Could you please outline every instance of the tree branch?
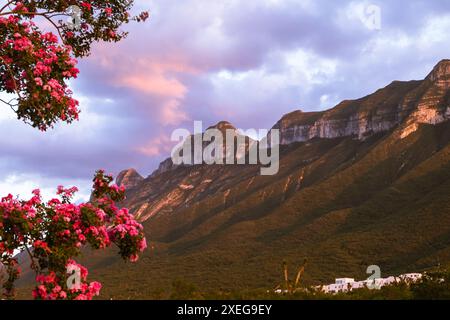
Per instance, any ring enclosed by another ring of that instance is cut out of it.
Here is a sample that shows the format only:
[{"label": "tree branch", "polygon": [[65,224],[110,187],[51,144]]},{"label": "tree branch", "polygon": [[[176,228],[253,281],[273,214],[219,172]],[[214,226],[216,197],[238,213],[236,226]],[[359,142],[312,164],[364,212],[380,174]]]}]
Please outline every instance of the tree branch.
[{"label": "tree branch", "polygon": [[36,264],[33,256],[27,245],[25,245],[26,250],[31,260],[31,267],[35,272],[37,276],[39,273],[39,266]]},{"label": "tree branch", "polygon": [[37,16],[41,16],[43,17],[52,24],[57,31],[62,42],[65,44],[64,38],[60,30],[61,26],[58,26],[51,18],[51,16],[47,16],[48,14],[52,14],[56,12],[55,11],[41,12],[9,12],[1,13],[1,10],[0,12],[0,16],[15,14],[20,15]]},{"label": "tree branch", "polygon": [[0,9],[0,13],[8,7],[10,6],[8,5],[11,5],[13,1],[10,1]]},{"label": "tree branch", "polygon": [[12,80],[14,84],[14,90],[20,99],[22,99],[21,94],[20,96],[20,91],[15,78],[14,75],[14,74],[9,65],[10,64],[7,64],[3,58],[3,57],[0,56],[0,58],[8,70],[10,74]]}]

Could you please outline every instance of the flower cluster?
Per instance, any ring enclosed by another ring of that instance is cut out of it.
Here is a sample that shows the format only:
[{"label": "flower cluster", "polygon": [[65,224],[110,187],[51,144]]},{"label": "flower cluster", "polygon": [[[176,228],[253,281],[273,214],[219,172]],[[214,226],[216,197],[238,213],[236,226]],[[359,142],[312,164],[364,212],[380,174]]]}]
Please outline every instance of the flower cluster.
[{"label": "flower cluster", "polygon": [[[70,201],[77,189],[58,187],[57,194],[62,198],[56,198],[44,203],[41,198],[39,190],[34,190],[32,199],[25,201],[20,201],[11,195],[3,198],[0,203],[0,263],[7,267],[8,278],[3,285],[7,296],[12,295],[14,281],[18,278],[19,273],[14,252],[20,250],[28,253],[31,259],[31,267],[37,274],[38,285],[33,292],[34,297],[40,299],[89,299],[98,294],[101,287],[97,282],[87,283],[87,269],[79,265],[72,259],[80,254],[81,247],[89,245],[94,249],[102,249],[114,244],[119,248],[119,254],[125,259],[134,262],[138,260],[138,254],[146,249],[146,241],[143,228],[125,208],[118,208],[115,203],[124,199],[124,188],[112,184],[113,178],[101,170],[96,173],[94,180],[93,195],[90,203],[74,204]],[[68,283],[69,276],[67,269],[80,269],[80,283],[75,287],[70,287]]]},{"label": "flower cluster", "polygon": [[47,275],[40,274],[35,278],[38,284],[32,293],[34,298],[40,300],[91,300],[94,296],[98,296],[102,287],[100,283],[95,281],[90,283],[87,282],[88,270],[83,266],[70,259],[68,262],[66,267],[68,271],[74,271],[75,278],[71,283],[67,283],[67,289],[66,289],[60,285],[61,281],[58,277],[55,272],[51,272]]},{"label": "flower cluster", "polygon": [[[119,41],[125,37],[126,33],[119,30],[122,24],[127,23],[131,20],[144,21],[149,16],[145,12],[134,18],[130,18],[129,11],[133,5],[133,1],[127,0],[92,0],[88,1],[74,0],[42,1],[31,1],[9,0],[6,6],[0,5],[0,92],[12,93],[15,97],[11,101],[0,100],[14,109],[20,119],[44,131],[52,127],[60,120],[70,123],[79,118],[78,101],[72,97],[72,93],[67,84],[69,80],[77,77],[78,73],[76,57],[86,56],[90,53],[91,45],[94,41]],[[68,24],[66,20],[56,20],[55,17],[70,16],[70,8],[79,7],[80,14],[77,18],[80,25],[75,29]],[[33,21],[38,18],[43,19],[55,28],[57,35],[51,32],[43,32]]]},{"label": "flower cluster", "polygon": [[113,227],[110,228],[108,234],[110,239],[116,243],[117,243],[120,250],[120,254],[129,258],[133,262],[137,261],[138,259],[136,252],[141,252],[145,250],[147,246],[145,238],[139,236],[143,231],[142,225],[136,222],[133,217],[129,214],[128,209],[124,208],[119,210],[115,216],[114,215]]},{"label": "flower cluster", "polygon": [[79,71],[76,67],[76,61],[72,56],[72,47],[58,44],[58,39],[51,33],[42,33],[32,21],[21,21],[20,16],[11,15],[7,18],[0,17],[0,37],[1,41],[0,48],[0,90],[15,94],[17,101],[13,105],[18,116],[41,130],[45,130],[59,119],[69,123],[79,118],[78,101],[72,98],[72,93],[67,86],[66,81],[77,77]]}]

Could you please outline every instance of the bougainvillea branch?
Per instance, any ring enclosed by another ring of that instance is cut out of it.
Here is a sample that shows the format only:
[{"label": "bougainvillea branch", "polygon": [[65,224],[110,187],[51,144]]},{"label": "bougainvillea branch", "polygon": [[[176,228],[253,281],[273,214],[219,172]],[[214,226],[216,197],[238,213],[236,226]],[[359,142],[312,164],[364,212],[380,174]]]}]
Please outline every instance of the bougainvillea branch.
[{"label": "bougainvillea branch", "polygon": [[[81,254],[81,249],[88,245],[94,249],[103,249],[115,244],[119,249],[119,253],[122,258],[134,262],[138,260],[138,254],[144,251],[147,246],[142,225],[136,221],[126,208],[118,208],[115,203],[124,199],[125,188],[112,184],[113,178],[100,170],[95,174],[92,198],[89,203],[73,204],[71,200],[77,188],[65,189],[59,186],[57,192],[58,197],[45,203],[41,200],[40,190],[34,190],[32,198],[26,201],[16,200],[11,194],[1,199],[0,204],[0,262],[4,267],[7,276],[3,284],[4,296],[11,299],[14,295],[14,284],[21,274],[16,255],[19,251],[28,253],[32,270],[36,273],[36,287],[33,291],[33,298],[38,299],[91,299],[100,292],[101,286],[98,282],[87,282],[88,270],[77,263],[72,259]],[[70,274],[67,270],[79,270],[80,274],[79,285],[70,287]]]},{"label": "bougainvillea branch", "polygon": [[[133,5],[133,0],[92,0],[88,1],[74,0],[43,0],[39,1],[29,0],[1,0],[6,3],[0,6],[0,92],[10,93],[16,97],[8,101],[1,98],[0,102],[9,106],[17,113],[17,117],[29,124],[44,131],[52,127],[59,121],[70,123],[79,118],[78,101],[73,98],[66,82],[78,76],[77,58],[89,55],[92,43],[96,41],[117,42],[124,38],[128,34],[119,29],[122,25],[133,20],[138,22],[146,20],[149,16],[146,11],[132,18],[129,12]],[[51,32],[43,32],[37,22],[41,17],[55,29],[57,35]],[[74,7],[79,9],[76,28],[67,21],[73,17],[67,12]],[[66,19],[55,20],[62,17]]]}]

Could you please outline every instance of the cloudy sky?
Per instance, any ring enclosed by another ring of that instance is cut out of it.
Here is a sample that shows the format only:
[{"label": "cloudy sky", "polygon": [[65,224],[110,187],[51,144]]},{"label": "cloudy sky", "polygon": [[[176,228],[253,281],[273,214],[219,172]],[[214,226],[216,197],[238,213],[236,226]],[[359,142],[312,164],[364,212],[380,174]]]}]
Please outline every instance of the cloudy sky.
[{"label": "cloudy sky", "polygon": [[37,186],[49,195],[59,184],[80,186],[79,200],[88,197],[92,176],[96,169],[103,168],[114,174],[125,168],[134,167],[144,176],[148,176],[171,151],[170,135],[175,128],[193,129],[193,120],[202,120],[207,127],[221,120],[227,120],[240,128],[270,128],[283,114],[296,109],[310,111],[330,108],[342,100],[364,96],[394,80],[423,79],[439,60],[450,57],[450,1],[404,0],[400,1],[250,0],[138,0],[136,10],[149,9],[152,17],[144,24],[131,24],[125,27],[130,36],[119,44],[97,44],[89,58],[80,61],[81,76],[70,85],[81,103],[82,114],[78,123],[58,126],[49,132],[41,133],[16,120],[14,112],[2,105],[0,111],[0,196],[11,193],[25,197]]}]

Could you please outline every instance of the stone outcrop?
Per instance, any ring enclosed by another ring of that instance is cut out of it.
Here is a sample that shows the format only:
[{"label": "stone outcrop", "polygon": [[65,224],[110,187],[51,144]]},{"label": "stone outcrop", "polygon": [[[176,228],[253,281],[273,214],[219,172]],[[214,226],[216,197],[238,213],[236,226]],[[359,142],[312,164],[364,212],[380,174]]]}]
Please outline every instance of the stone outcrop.
[{"label": "stone outcrop", "polygon": [[442,60],[424,80],[404,82],[396,81],[372,94],[361,99],[342,102],[332,109],[322,112],[309,112],[295,111],[284,116],[278,121],[274,128],[280,130],[281,139],[280,143],[285,145],[295,142],[307,141],[313,138],[334,138],[346,136],[354,136],[359,139],[363,139],[375,133],[387,131],[399,125],[404,123],[404,131],[400,136],[405,137],[407,132],[412,133],[420,123],[437,124],[450,118],[450,60]]},{"label": "stone outcrop", "polygon": [[171,158],[167,158],[159,164],[159,167],[154,171],[152,173],[150,176],[150,177],[154,177],[158,175],[162,174],[171,170],[177,167],[178,166],[174,165]]},{"label": "stone outcrop", "polygon": [[137,186],[144,178],[134,169],[126,169],[128,170],[124,170],[119,173],[116,179],[116,183],[119,185],[123,185],[126,189],[129,189]]}]

